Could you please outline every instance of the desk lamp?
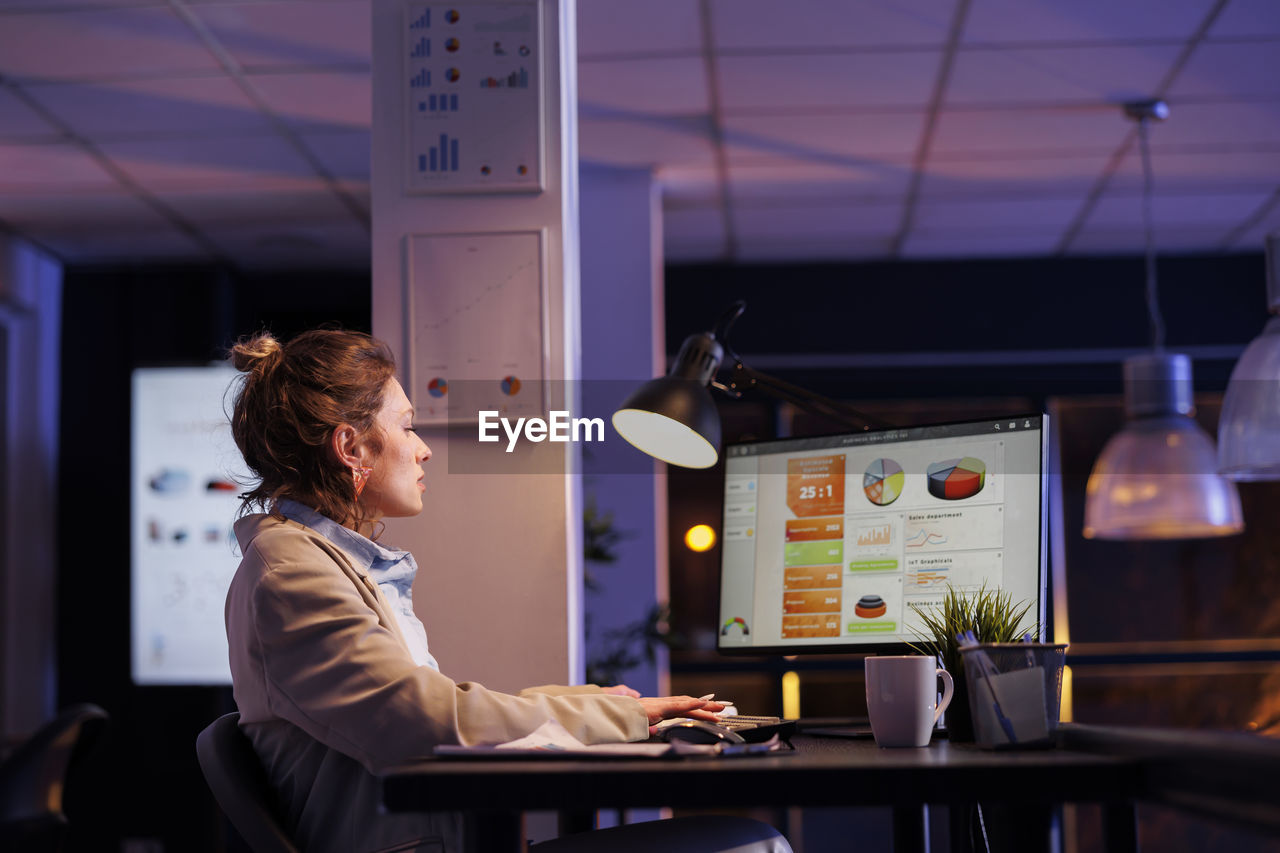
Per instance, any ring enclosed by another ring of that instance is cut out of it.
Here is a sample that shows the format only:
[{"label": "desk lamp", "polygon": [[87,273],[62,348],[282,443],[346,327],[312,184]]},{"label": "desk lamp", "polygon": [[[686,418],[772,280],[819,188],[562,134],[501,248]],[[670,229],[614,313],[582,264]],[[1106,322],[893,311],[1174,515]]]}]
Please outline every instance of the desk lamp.
[{"label": "desk lamp", "polygon": [[[735,399],[746,390],[757,389],[809,412],[860,430],[883,424],[846,405],[748,367],[728,344],[728,330],[746,308],[745,302],[737,301],[723,314],[712,331],[694,334],[684,340],[669,374],[646,382],[623,402],[611,417],[615,430],[636,448],[665,462],[689,468],[707,468],[717,463],[721,434],[719,416],[709,386]],[[733,361],[732,373],[726,385],[715,378],[726,355]]]},{"label": "desk lamp", "polygon": [[1106,443],[1087,481],[1083,536],[1090,538],[1133,540],[1200,538],[1236,534],[1243,529],[1240,499],[1233,483],[1218,475],[1213,441],[1192,419],[1194,408],[1190,357],[1163,350],[1164,329],[1158,306],[1151,215],[1151,168],[1147,139],[1148,121],[1167,117],[1167,107],[1161,100],[1125,104],[1125,114],[1137,122],[1143,169],[1143,213],[1146,249],[1146,298],[1152,333],[1152,351],[1124,361],[1125,410],[1129,423]]},{"label": "desk lamp", "polygon": [[1273,315],[1259,336],[1251,342],[1233,369],[1225,395],[1219,427],[1218,463],[1220,472],[1230,479],[1238,481],[1280,480],[1280,232],[1267,236],[1266,247],[1267,296],[1269,310]]}]

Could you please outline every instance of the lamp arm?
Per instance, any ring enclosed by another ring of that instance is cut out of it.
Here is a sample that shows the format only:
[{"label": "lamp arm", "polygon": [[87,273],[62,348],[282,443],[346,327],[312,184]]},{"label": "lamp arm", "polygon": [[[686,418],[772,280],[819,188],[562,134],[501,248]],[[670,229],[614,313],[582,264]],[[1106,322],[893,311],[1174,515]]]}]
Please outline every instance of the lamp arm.
[{"label": "lamp arm", "polygon": [[745,365],[741,360],[736,358],[727,390],[738,397],[744,389],[757,389],[797,406],[807,412],[834,420],[855,429],[888,428],[892,425],[870,416],[846,404],[820,395]]}]

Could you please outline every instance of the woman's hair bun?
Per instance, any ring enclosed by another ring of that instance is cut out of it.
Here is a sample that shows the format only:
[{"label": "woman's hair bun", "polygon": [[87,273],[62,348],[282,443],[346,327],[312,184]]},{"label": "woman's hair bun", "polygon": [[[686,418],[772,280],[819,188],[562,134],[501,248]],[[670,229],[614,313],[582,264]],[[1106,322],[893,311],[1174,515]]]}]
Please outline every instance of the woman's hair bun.
[{"label": "woman's hair bun", "polygon": [[230,356],[233,365],[238,371],[248,372],[265,365],[270,361],[278,358],[283,348],[280,342],[269,333],[264,332],[254,336],[243,338],[236,342],[231,349]]}]

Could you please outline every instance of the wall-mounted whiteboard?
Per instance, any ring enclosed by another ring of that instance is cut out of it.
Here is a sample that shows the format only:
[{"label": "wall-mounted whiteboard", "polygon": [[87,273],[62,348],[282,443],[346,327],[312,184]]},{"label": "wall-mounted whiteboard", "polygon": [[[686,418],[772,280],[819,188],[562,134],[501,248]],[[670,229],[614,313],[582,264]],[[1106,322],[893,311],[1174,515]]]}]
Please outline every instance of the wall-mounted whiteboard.
[{"label": "wall-mounted whiteboard", "polygon": [[409,349],[405,371],[418,425],[475,422],[481,410],[499,411],[504,416],[542,416],[544,409],[547,351],[544,236],[542,231],[407,236],[406,314]]},{"label": "wall-mounted whiteboard", "polygon": [[240,559],[231,528],[239,505],[237,497],[245,480],[243,461],[234,444],[223,408],[224,395],[237,373],[228,367],[135,369],[132,376],[131,547],[132,678],[137,684],[230,684],[230,675],[223,612],[227,590]]},{"label": "wall-mounted whiteboard", "polygon": [[402,83],[405,114],[404,185],[407,193],[522,191],[543,190],[542,63],[541,10],[537,0],[462,4],[406,3],[401,40],[404,60]]}]

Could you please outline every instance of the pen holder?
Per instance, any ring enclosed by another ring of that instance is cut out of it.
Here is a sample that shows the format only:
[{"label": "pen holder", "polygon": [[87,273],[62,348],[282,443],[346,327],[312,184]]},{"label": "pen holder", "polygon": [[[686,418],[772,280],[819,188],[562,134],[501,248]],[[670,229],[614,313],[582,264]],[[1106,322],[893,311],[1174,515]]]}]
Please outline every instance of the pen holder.
[{"label": "pen holder", "polygon": [[981,644],[961,649],[976,743],[984,749],[1044,748],[1053,744],[1059,716],[1063,670],[1067,644],[1004,643],[1000,644]]}]

